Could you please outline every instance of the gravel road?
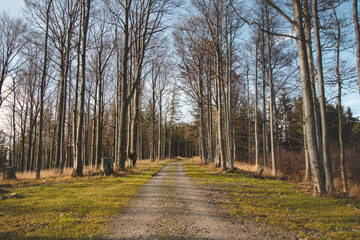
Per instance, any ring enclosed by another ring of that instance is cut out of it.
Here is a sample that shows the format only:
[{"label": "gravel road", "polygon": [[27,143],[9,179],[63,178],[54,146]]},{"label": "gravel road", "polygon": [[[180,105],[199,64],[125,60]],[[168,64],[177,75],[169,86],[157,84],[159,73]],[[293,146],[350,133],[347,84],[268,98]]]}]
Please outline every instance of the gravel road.
[{"label": "gravel road", "polygon": [[219,239],[223,240],[230,239],[297,239],[294,233],[285,232],[269,227],[262,227],[254,223],[241,221],[235,218],[230,214],[211,198],[207,192],[197,187],[193,180],[187,176],[183,169],[183,161],[177,161],[167,165],[142,188],[137,199],[120,215],[113,219],[111,229],[111,233],[104,239],[204,239]]}]

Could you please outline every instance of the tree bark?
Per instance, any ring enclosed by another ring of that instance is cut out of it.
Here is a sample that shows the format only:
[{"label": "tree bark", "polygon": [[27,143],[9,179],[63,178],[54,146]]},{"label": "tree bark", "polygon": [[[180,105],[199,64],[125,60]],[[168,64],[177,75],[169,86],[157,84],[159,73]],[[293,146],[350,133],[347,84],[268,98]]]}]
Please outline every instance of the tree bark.
[{"label": "tree bark", "polygon": [[255,148],[255,164],[256,168],[259,168],[260,164],[259,157],[259,148],[258,123],[258,42],[256,42],[255,59],[255,77],[254,81],[255,91],[255,107],[254,112],[255,110],[254,122],[254,126]]},{"label": "tree bark", "polygon": [[[269,121],[270,129],[270,135],[271,149],[272,169],[272,175],[276,176],[277,174],[277,168],[275,148],[274,123],[274,107],[275,99],[273,85],[273,74],[272,69],[271,48],[271,44],[270,35],[271,34],[267,33],[267,42],[268,64],[268,78],[269,82],[270,102],[270,123]],[[270,31],[269,20],[269,12],[267,9],[266,14],[266,28],[269,32]]]},{"label": "tree bark", "polygon": [[42,145],[43,129],[44,107],[44,106],[45,84],[47,71],[48,49],[48,39],[49,25],[50,11],[52,3],[52,0],[49,0],[47,8],[46,17],[46,27],[45,31],[44,50],[44,55],[42,73],[41,79],[40,94],[40,101],[39,132],[39,136],[38,153],[37,160],[36,175],[36,179],[40,179],[40,173],[42,161]]},{"label": "tree bark", "polygon": [[321,130],[320,120],[319,118],[317,102],[316,96],[315,79],[315,70],[313,60],[313,51],[312,47],[311,30],[312,26],[311,25],[311,20],[310,11],[308,3],[308,0],[304,0],[306,1],[303,1],[304,9],[304,28],[306,43],[307,55],[308,59],[309,71],[311,86],[312,97],[313,99],[314,117],[316,132],[316,136],[319,155],[320,159],[323,159],[322,149],[323,149],[322,145]]},{"label": "tree bark", "polygon": [[201,146],[200,146],[203,163],[207,165],[208,163],[208,155],[206,147],[205,132],[204,110],[203,91],[204,91],[203,82],[203,76],[202,70],[200,66],[201,63],[199,63],[198,83],[198,104],[200,115],[200,124],[199,128],[200,132],[200,142]]},{"label": "tree bark", "polygon": [[359,93],[360,91],[360,31],[359,27],[358,10],[358,0],[353,0],[353,15],[355,31],[356,41],[357,48],[356,50],[357,68],[357,73],[358,81]]},{"label": "tree bark", "polygon": [[323,180],[323,170],[321,167],[321,162],[319,158],[316,136],[316,133],[313,109],[313,105],[310,79],[308,61],[306,46],[305,34],[303,29],[302,12],[301,5],[299,0],[293,0],[294,14],[295,19],[294,22],[294,26],[296,34],[299,57],[301,78],[302,85],[303,97],[305,120],[305,124],[307,140],[308,148],[312,171],[314,177],[313,182],[315,195],[322,195],[326,193],[326,189],[325,184]]},{"label": "tree bark", "polygon": [[322,140],[322,147],[324,166],[326,182],[327,191],[333,194],[334,192],[333,170],[332,165],[330,151],[330,144],[328,134],[328,129],[326,109],[326,100],[324,86],[323,68],[322,61],[322,53],[320,37],[320,23],[318,15],[317,4],[317,0],[313,0],[312,7],[313,18],[314,30],[314,35],[316,51],[317,61],[317,73],[318,81],[319,97],[321,118]]},{"label": "tree bark", "polygon": [[81,29],[82,35],[81,58],[81,74],[80,97],[80,101],[78,121],[76,138],[77,136],[76,147],[76,153],[77,155],[75,161],[74,167],[73,176],[82,176],[83,174],[82,150],[82,145],[84,114],[85,97],[86,71],[86,57],[87,37],[88,25],[89,21],[90,7],[91,0],[81,0],[82,10],[82,14],[83,24]]},{"label": "tree bark", "polygon": [[121,91],[120,96],[121,100],[120,107],[119,126],[118,147],[118,159],[116,159],[116,165],[118,169],[125,169],[125,164],[127,156],[126,148],[127,136],[126,132],[127,126],[127,115],[129,102],[128,101],[128,63],[130,51],[129,43],[130,33],[129,29],[130,9],[132,0],[126,0],[124,7],[123,34],[123,48],[121,80]]},{"label": "tree bark", "polygon": [[343,192],[348,195],[348,186],[346,173],[345,162],[345,152],[343,140],[342,123],[342,100],[341,102],[342,94],[342,81],[340,73],[340,54],[341,34],[340,23],[337,17],[337,14],[334,6],[332,4],[332,7],[336,23],[337,32],[336,39],[336,79],[338,87],[338,93],[337,97],[338,103],[338,120],[339,124],[338,129],[339,140],[340,156],[340,166],[343,188]]}]

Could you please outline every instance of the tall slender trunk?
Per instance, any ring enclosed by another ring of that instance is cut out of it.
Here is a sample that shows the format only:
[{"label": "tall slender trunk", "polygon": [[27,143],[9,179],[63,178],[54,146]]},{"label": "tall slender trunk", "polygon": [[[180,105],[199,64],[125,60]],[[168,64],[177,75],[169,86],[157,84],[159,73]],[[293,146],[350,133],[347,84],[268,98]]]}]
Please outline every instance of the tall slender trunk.
[{"label": "tall slender trunk", "polygon": [[155,161],[155,124],[155,81],[157,81],[153,79],[152,88],[152,92],[151,109],[151,125],[150,129],[151,133],[150,148],[150,161]]},{"label": "tall slender trunk", "polygon": [[356,51],[357,67],[357,73],[358,81],[359,93],[360,91],[360,31],[359,27],[358,10],[358,0],[353,0],[353,17],[355,30],[356,42],[357,47]]},{"label": "tall slender trunk", "polygon": [[322,195],[326,193],[325,183],[323,180],[323,175],[324,173],[320,162],[317,145],[315,124],[313,114],[313,105],[309,72],[308,60],[306,48],[306,43],[304,29],[303,30],[302,12],[301,5],[299,0],[293,0],[294,14],[295,19],[294,26],[297,38],[297,42],[299,57],[301,77],[303,97],[305,120],[305,124],[308,148],[312,171],[314,178],[313,177],[314,193],[316,195]]},{"label": "tall slender trunk", "polygon": [[333,171],[331,159],[328,133],[326,107],[326,100],[324,86],[323,70],[322,61],[322,53],[320,37],[320,23],[318,15],[317,4],[317,0],[313,0],[312,7],[313,18],[314,32],[315,45],[316,49],[317,63],[317,73],[318,81],[319,97],[321,118],[322,140],[322,147],[324,166],[326,181],[327,192],[328,191],[333,194],[334,190]]},{"label": "tall slender trunk", "polygon": [[40,173],[42,161],[42,147],[43,129],[44,107],[45,84],[46,78],[47,69],[48,51],[48,39],[49,25],[50,11],[52,3],[52,0],[50,0],[47,7],[46,18],[45,40],[44,41],[44,55],[42,72],[40,90],[40,106],[39,127],[39,136],[38,153],[37,160],[36,175],[36,179],[40,179]]},{"label": "tall slender trunk", "polygon": [[306,182],[311,180],[311,168],[310,164],[309,153],[307,143],[305,123],[304,114],[303,117],[304,121],[303,125],[303,129],[304,135],[303,133],[304,139],[304,148],[305,166],[305,172],[304,181]]},{"label": "tall slender trunk", "polygon": [[118,146],[118,159],[116,160],[116,164],[118,169],[124,169],[127,156],[126,148],[127,144],[126,145],[127,139],[127,115],[129,102],[127,97],[128,95],[128,64],[130,51],[129,44],[129,40],[130,34],[129,30],[130,8],[132,0],[126,0],[124,7],[124,20],[123,33],[124,37],[123,42],[123,56],[122,61],[121,84],[121,92],[120,97],[121,101],[120,106],[119,127]]},{"label": "tall slender trunk", "polygon": [[262,88],[263,108],[263,146],[264,164],[264,168],[267,169],[268,167],[268,142],[267,131],[268,133],[267,126],[267,119],[266,100],[266,73],[265,54],[265,34],[263,31],[261,35],[262,37],[262,46],[261,50],[262,66]]},{"label": "tall slender trunk", "polygon": [[246,79],[247,77],[247,87],[246,85],[247,93],[247,118],[248,122],[247,123],[247,131],[248,137],[247,135],[248,149],[248,163],[251,164],[252,164],[252,149],[251,132],[251,124],[250,107],[250,89],[249,72],[249,68],[247,68]]},{"label": "tall slender trunk", "polygon": [[[98,101],[98,97],[99,79],[98,81],[99,76],[97,76],[97,79],[95,85],[95,91],[94,102],[93,117],[92,121],[93,123],[92,136],[91,161],[91,166],[96,166],[96,158],[97,152],[96,148],[97,148],[96,144],[97,132],[97,114],[98,104],[97,99]],[[98,75],[98,74],[99,73],[95,74]]]},{"label": "tall slender trunk", "polygon": [[162,159],[166,158],[165,157],[166,151],[166,140],[167,124],[167,114],[165,111],[164,122],[163,138],[163,144],[162,151],[161,155],[162,153]]},{"label": "tall slender trunk", "polygon": [[27,122],[28,116],[27,118],[28,112],[28,105],[26,105],[25,110],[25,115],[24,117],[22,113],[23,109],[22,108],[21,115],[22,122],[21,131],[21,146],[20,169],[21,169],[20,171],[22,172],[26,170],[25,153],[25,142],[26,134]]},{"label": "tall slender trunk", "polygon": [[27,171],[31,171],[31,161],[33,141],[33,135],[35,123],[34,115],[33,102],[33,97],[31,93],[30,102],[30,117],[29,121],[30,127],[29,125],[28,140],[28,144],[26,165],[26,169]]},{"label": "tall slender trunk", "polygon": [[[158,102],[159,108],[159,112],[158,129],[158,154],[157,159],[160,160],[161,160],[162,142],[162,133],[161,135],[162,129],[162,92],[160,89],[159,96],[159,104]],[[159,90],[161,87],[162,86],[159,86]]]},{"label": "tall slender trunk", "polygon": [[99,71],[99,77],[98,82],[99,80],[98,87],[98,112],[96,117],[97,121],[96,128],[96,149],[95,160],[96,168],[99,169],[101,163],[102,145],[102,128],[103,104],[102,97],[103,99],[102,80],[103,82],[102,75],[102,70],[101,55],[100,53],[98,59],[99,63],[99,67],[98,65]]},{"label": "tall slender trunk", "polygon": [[[277,174],[277,168],[275,148],[274,123],[274,106],[275,100],[273,82],[272,60],[271,57],[271,42],[270,35],[271,34],[267,33],[267,43],[268,65],[268,78],[269,82],[270,102],[270,117],[269,121],[270,129],[271,154],[272,166],[272,175],[276,176]],[[269,20],[269,11],[267,11],[266,14],[266,28],[269,32],[270,31]]]},{"label": "tall slender trunk", "polygon": [[258,126],[258,42],[256,42],[255,59],[255,76],[254,83],[255,89],[255,106],[254,113],[255,111],[254,120],[254,125],[255,147],[255,164],[256,168],[259,168],[260,163],[259,158],[259,145]]},{"label": "tall slender trunk", "polygon": [[221,72],[222,63],[220,49],[218,49],[216,53],[217,60],[216,65],[216,85],[217,97],[216,95],[217,101],[217,118],[218,146],[220,161],[222,165],[222,169],[225,170],[227,169],[225,156],[224,152],[223,133],[223,128],[222,130],[223,125],[222,102],[222,92],[221,88],[222,84],[222,70]]},{"label": "tall slender trunk", "polygon": [[81,70],[80,101],[78,121],[77,130],[76,138],[77,136],[76,147],[76,152],[77,156],[75,162],[73,176],[82,176],[83,174],[82,150],[82,145],[84,114],[85,97],[86,71],[86,57],[87,37],[88,25],[89,21],[90,5],[91,0],[81,0],[82,10],[82,14],[83,24],[81,29],[82,33],[81,59]]},{"label": "tall slender trunk", "polygon": [[141,91],[140,86],[139,84],[136,88],[134,95],[133,111],[133,115],[131,127],[131,144],[129,157],[130,159],[130,167],[135,167],[136,163],[137,160],[140,155],[138,152],[140,149],[138,145],[139,139],[139,134],[138,130],[140,109],[140,95]]},{"label": "tall slender trunk", "polygon": [[10,160],[9,165],[11,167],[13,167],[15,164],[18,168],[16,169],[19,171],[20,164],[17,164],[16,161],[17,157],[16,159],[16,116],[15,118],[16,112],[16,97],[15,84],[15,80],[13,77],[13,97],[12,116],[12,129],[13,133],[12,134],[12,160]]},{"label": "tall slender trunk", "polygon": [[172,127],[173,123],[173,116],[171,116],[169,130],[169,141],[168,150],[168,154],[169,158],[172,158],[172,131],[173,125]]},{"label": "tall slender trunk", "polygon": [[207,85],[208,91],[207,89],[208,94],[207,99],[207,120],[208,138],[208,145],[210,162],[213,164],[214,164],[213,148],[212,143],[212,135],[213,131],[212,122],[212,95],[211,82],[211,78],[209,75],[207,81]]},{"label": "tall slender trunk", "polygon": [[340,73],[340,54],[341,32],[340,25],[335,8],[332,6],[333,11],[336,22],[337,31],[336,40],[336,77],[338,88],[338,93],[337,97],[338,103],[338,120],[339,124],[338,129],[339,140],[340,156],[340,166],[343,188],[343,192],[348,195],[348,186],[346,173],[345,162],[345,151],[343,142],[342,121],[342,100],[341,102],[342,94],[342,81]]},{"label": "tall slender trunk", "polygon": [[200,135],[200,146],[201,154],[203,161],[203,163],[207,165],[208,163],[208,155],[206,147],[205,132],[204,112],[204,108],[203,93],[204,89],[203,84],[203,75],[202,71],[201,66],[199,66],[198,81],[198,106],[200,114],[200,123],[199,127]]},{"label": "tall slender trunk", "polygon": [[[76,145],[77,135],[76,137],[77,131],[77,118],[78,112],[79,84],[80,73],[81,57],[81,41],[82,37],[81,35],[81,31],[79,31],[79,35],[77,47],[77,62],[75,86],[74,95],[73,117],[73,159],[75,160],[77,155],[76,150]],[[82,24],[82,19],[80,18],[79,28],[81,28]]]},{"label": "tall slender trunk", "polygon": [[308,0],[304,1],[303,0],[304,10],[304,29],[306,42],[306,46],[308,61],[309,69],[309,73],[311,85],[311,89],[313,101],[314,117],[316,132],[316,136],[319,155],[320,159],[323,159],[322,148],[321,128],[319,116],[316,96],[315,79],[315,73],[313,59],[313,51],[312,47],[311,30],[311,20],[310,11],[308,3]]}]

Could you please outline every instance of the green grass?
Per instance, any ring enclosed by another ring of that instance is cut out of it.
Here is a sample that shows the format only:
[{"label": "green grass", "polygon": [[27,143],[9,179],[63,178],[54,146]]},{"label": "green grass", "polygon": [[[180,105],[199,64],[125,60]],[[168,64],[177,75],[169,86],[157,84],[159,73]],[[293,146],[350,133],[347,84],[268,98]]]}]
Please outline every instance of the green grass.
[{"label": "green grass", "polygon": [[216,198],[219,203],[241,220],[247,220],[257,222],[264,225],[276,226],[282,230],[295,231],[302,237],[306,238],[329,239],[360,239],[360,211],[355,208],[360,208],[360,201],[352,199],[335,199],[326,197],[316,198],[297,185],[284,181],[252,178],[240,173],[222,173],[215,169],[204,167],[193,161],[188,161],[184,163],[184,168],[188,175],[193,178],[200,186],[209,190],[214,190],[221,193]]},{"label": "green grass", "polygon": [[115,176],[96,178],[79,178],[72,182],[48,183],[35,185],[18,187],[9,189],[3,187],[0,194],[4,195],[8,195],[13,192],[17,193],[18,198],[8,198],[4,200],[0,200],[0,239],[82,239],[95,238],[104,234],[109,230],[107,225],[110,221],[111,217],[120,213],[131,201],[137,194],[139,189],[157,172],[169,161],[163,161],[154,163],[141,165],[138,169],[123,176]]}]

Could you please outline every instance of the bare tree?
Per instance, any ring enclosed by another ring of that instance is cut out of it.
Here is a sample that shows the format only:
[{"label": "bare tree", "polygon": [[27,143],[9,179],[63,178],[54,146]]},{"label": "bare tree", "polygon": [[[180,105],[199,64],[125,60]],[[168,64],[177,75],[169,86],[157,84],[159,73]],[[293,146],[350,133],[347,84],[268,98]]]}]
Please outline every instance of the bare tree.
[{"label": "bare tree", "polygon": [[337,106],[338,110],[338,133],[339,137],[340,159],[340,169],[342,180],[343,187],[343,191],[346,195],[349,193],[348,188],[347,178],[345,166],[345,151],[343,137],[343,130],[342,107],[342,81],[343,83],[342,75],[340,72],[341,63],[340,62],[340,57],[342,41],[341,25],[340,20],[337,15],[337,12],[334,5],[332,3],[330,8],[332,8],[336,24],[336,35],[334,36],[336,41],[336,65],[335,69],[336,77],[336,81],[338,88],[337,100],[338,100]]},{"label": "bare tree", "polygon": [[77,137],[76,144],[76,155],[74,167],[73,176],[82,176],[83,174],[82,148],[82,144],[84,115],[85,96],[86,70],[86,58],[87,38],[88,26],[90,15],[90,8],[91,0],[81,0],[81,10],[82,24],[81,31],[82,35],[81,42],[81,74],[80,97],[80,101],[78,121],[76,139]]},{"label": "bare tree", "polygon": [[48,43],[49,27],[50,15],[50,11],[52,4],[52,0],[49,0],[47,4],[46,19],[46,25],[44,41],[44,51],[43,64],[41,76],[40,91],[40,101],[39,132],[39,138],[38,151],[37,162],[36,175],[36,179],[40,179],[40,173],[42,162],[42,152],[43,130],[44,108],[45,83],[47,74],[48,56]]},{"label": "bare tree", "polygon": [[302,16],[303,16],[303,10],[301,4],[299,0],[293,0],[294,20],[292,19],[270,0],[264,0],[287,20],[293,26],[295,30],[299,57],[300,68],[302,87],[304,108],[305,120],[305,127],[310,160],[311,164],[312,172],[314,176],[313,182],[315,195],[322,195],[326,193],[326,189],[324,179],[324,174],[321,161],[319,157],[317,142],[315,125],[313,107],[314,102],[312,97],[310,77],[307,52],[306,49],[306,42]]},{"label": "bare tree", "polygon": [[0,108],[7,95],[3,96],[3,86],[5,81],[7,77],[10,77],[12,73],[16,70],[16,56],[18,55],[25,43],[24,38],[25,33],[26,35],[26,26],[20,18],[15,18],[8,16],[5,12],[0,15],[0,69]]},{"label": "bare tree", "polygon": [[316,51],[317,65],[317,74],[318,82],[319,96],[321,119],[322,146],[322,154],[324,162],[324,167],[326,179],[327,192],[328,191],[332,193],[334,192],[333,172],[330,152],[330,147],[328,133],[328,129],[326,109],[326,101],[324,85],[323,66],[322,52],[320,36],[320,21],[318,15],[318,11],[317,0],[313,0],[312,7],[313,20],[314,30],[314,35]]}]

